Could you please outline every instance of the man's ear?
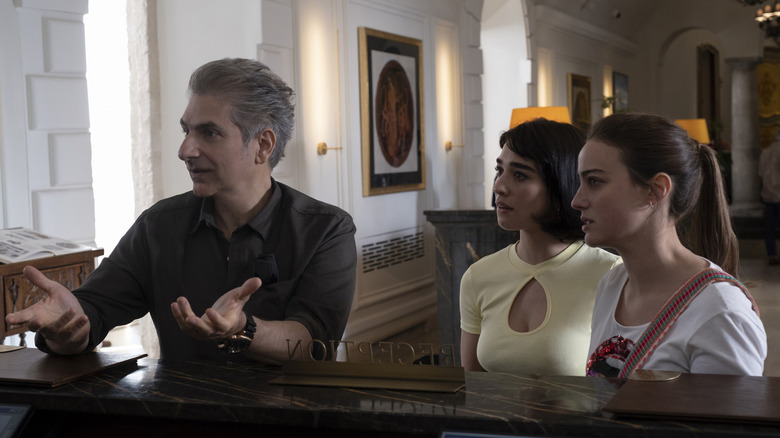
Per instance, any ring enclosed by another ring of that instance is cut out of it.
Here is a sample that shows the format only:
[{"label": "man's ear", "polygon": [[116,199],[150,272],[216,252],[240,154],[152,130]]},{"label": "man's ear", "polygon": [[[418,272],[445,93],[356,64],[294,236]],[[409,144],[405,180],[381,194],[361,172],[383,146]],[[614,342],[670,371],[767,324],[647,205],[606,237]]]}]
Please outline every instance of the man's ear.
[{"label": "man's ear", "polygon": [[650,193],[652,203],[659,204],[670,195],[672,188],[672,182],[671,178],[667,173],[659,172],[649,182],[651,190]]},{"label": "man's ear", "polygon": [[256,138],[259,146],[256,157],[256,162],[260,164],[267,163],[275,147],[276,141],[276,137],[274,131],[269,128],[266,128],[257,135]]}]

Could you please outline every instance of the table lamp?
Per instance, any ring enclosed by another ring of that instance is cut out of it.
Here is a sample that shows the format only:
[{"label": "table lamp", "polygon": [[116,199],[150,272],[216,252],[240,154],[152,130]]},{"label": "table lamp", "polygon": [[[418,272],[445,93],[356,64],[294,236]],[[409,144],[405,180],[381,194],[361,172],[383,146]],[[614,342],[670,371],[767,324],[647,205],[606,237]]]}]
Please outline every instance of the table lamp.
[{"label": "table lamp", "polygon": [[522,123],[539,118],[543,118],[563,123],[571,123],[571,120],[568,108],[564,106],[551,106],[547,107],[534,107],[516,108],[512,110],[510,125],[510,129]]},{"label": "table lamp", "polygon": [[705,119],[678,119],[674,122],[685,129],[690,137],[702,144],[710,144],[710,139],[707,124]]}]

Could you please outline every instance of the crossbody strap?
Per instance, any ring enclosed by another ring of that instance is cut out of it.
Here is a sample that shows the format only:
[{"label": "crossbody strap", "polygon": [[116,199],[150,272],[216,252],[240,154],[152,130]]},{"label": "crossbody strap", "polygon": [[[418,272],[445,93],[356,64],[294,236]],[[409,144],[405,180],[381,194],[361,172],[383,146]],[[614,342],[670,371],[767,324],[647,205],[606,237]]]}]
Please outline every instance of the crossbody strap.
[{"label": "crossbody strap", "polygon": [[757,304],[745,286],[738,280],[726,272],[712,268],[707,268],[696,275],[683,285],[665,304],[636,343],[634,348],[627,358],[625,363],[618,377],[625,378],[642,365],[652,353],[675,322],[693,300],[708,284],[719,281],[727,281],[739,287],[751,302],[753,310],[760,316]]}]

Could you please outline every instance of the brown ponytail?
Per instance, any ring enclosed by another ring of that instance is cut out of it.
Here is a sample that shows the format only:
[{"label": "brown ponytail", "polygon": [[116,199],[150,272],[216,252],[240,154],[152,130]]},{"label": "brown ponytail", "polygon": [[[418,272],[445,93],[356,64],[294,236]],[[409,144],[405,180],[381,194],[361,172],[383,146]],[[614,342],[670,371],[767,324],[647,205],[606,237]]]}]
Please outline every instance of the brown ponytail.
[{"label": "brown ponytail", "polygon": [[[678,232],[684,244],[694,252],[710,260],[732,275],[737,277],[739,252],[738,240],[731,226],[731,220],[719,165],[714,151],[709,147],[691,140],[698,153],[702,171],[702,182],[697,203],[690,214],[690,219],[678,224]],[[688,229],[681,229],[684,225]]]}]

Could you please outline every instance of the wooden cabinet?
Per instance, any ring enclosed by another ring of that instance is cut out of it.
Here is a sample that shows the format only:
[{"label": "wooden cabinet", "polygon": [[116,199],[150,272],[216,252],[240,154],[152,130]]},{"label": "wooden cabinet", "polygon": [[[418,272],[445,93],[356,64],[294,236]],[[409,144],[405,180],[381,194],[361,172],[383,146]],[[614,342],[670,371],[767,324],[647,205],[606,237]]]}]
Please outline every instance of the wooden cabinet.
[{"label": "wooden cabinet", "polygon": [[518,240],[517,231],[507,231],[499,227],[495,210],[445,210],[443,211],[423,211],[427,219],[435,228],[436,236],[436,282],[438,306],[438,341],[440,345],[450,344],[454,345],[456,364],[460,366],[460,284],[461,278],[470,265],[479,258],[493,253]]},{"label": "wooden cabinet", "polygon": [[81,285],[86,278],[95,268],[95,259],[103,254],[102,248],[87,251],[8,264],[0,264],[0,283],[3,293],[3,298],[0,304],[2,310],[3,320],[0,324],[0,342],[7,336],[19,334],[21,338],[21,344],[25,345],[24,333],[28,330],[25,326],[15,326],[5,323],[5,315],[24,309],[32,305],[42,298],[44,291],[33,285],[24,277],[22,271],[25,266],[33,266],[45,274],[48,278],[61,284],[71,290]]}]

